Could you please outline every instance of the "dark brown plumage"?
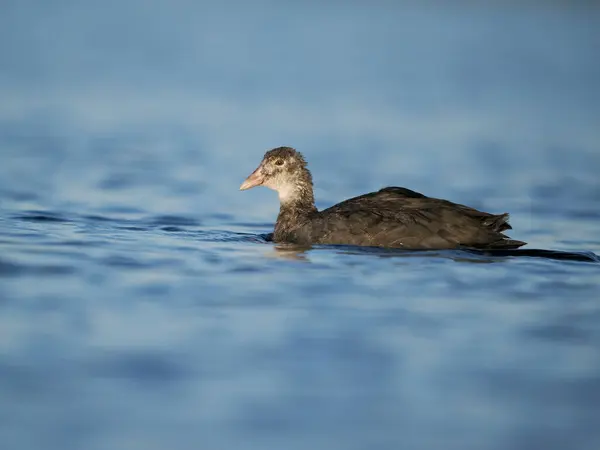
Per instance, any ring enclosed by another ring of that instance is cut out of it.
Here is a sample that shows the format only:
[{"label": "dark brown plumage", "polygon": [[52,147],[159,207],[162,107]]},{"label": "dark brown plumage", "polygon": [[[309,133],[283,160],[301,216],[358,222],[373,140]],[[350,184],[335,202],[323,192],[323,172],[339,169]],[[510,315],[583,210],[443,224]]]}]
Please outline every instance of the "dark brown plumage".
[{"label": "dark brown plumage", "polygon": [[302,155],[291,147],[280,147],[267,152],[258,168],[245,180],[239,189],[244,190],[261,184],[279,192],[280,208],[273,236],[274,242],[287,242],[305,245],[316,244],[338,244],[416,249],[439,249],[462,248],[491,249],[513,249],[525,245],[525,242],[510,239],[501,232],[512,228],[508,222],[508,214],[494,215],[445,200],[432,198],[405,188],[389,187],[346,200],[320,212],[315,207],[311,174]]}]

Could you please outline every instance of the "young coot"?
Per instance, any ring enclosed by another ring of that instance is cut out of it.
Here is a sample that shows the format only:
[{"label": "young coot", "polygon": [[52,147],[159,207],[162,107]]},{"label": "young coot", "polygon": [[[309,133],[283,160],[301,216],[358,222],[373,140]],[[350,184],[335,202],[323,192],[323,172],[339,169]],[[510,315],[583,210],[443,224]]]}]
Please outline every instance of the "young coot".
[{"label": "young coot", "polygon": [[508,214],[494,215],[445,200],[432,198],[405,188],[389,187],[346,200],[322,211],[318,211],[314,201],[312,177],[302,154],[289,147],[280,147],[267,151],[259,167],[240,185],[240,191],[261,185],[268,187],[278,192],[280,203],[280,209],[273,235],[273,241],[305,245],[316,244],[338,244],[415,249],[440,249],[463,248],[488,249],[515,249],[527,243],[511,239],[501,232],[512,228],[508,223]]}]

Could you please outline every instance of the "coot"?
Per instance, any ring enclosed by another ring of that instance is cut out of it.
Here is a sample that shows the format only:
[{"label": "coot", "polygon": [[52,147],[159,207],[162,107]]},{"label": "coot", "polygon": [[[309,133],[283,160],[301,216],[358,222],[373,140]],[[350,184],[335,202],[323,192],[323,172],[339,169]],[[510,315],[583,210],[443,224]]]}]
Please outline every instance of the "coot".
[{"label": "coot", "polygon": [[508,214],[491,214],[445,200],[433,198],[402,187],[389,187],[346,200],[322,211],[317,210],[314,200],[312,176],[301,153],[290,147],[279,147],[266,152],[260,166],[240,185],[240,191],[261,185],[268,187],[279,192],[280,208],[273,235],[273,241],[304,245],[317,244],[337,244],[414,249],[442,249],[463,248],[486,249],[515,249],[527,243],[511,239],[501,232],[512,228],[508,222]]}]

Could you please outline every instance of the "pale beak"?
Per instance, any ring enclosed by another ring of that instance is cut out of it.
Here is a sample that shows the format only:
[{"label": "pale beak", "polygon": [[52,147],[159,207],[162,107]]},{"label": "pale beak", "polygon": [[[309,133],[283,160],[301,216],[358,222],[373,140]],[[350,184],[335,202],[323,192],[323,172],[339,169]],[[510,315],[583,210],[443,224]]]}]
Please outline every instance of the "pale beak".
[{"label": "pale beak", "polygon": [[261,185],[264,181],[264,177],[262,173],[262,168],[260,165],[251,175],[247,177],[245,181],[242,184],[239,189],[242,190],[246,190],[251,188],[257,186]]}]

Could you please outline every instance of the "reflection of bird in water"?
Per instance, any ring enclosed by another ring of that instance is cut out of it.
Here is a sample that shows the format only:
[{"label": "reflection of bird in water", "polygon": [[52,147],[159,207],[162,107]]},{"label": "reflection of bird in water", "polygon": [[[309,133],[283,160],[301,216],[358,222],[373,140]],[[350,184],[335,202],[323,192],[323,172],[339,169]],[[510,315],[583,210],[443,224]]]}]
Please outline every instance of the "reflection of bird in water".
[{"label": "reflection of bird in water", "polygon": [[[504,261],[508,257],[531,257],[570,261],[591,262],[596,263],[600,262],[600,258],[592,252],[570,252],[536,249],[491,249],[487,250],[469,249],[417,250],[413,251],[395,248],[382,248],[358,246],[335,245],[321,247],[321,249],[329,249],[341,254],[371,256],[382,258],[400,258],[431,257],[448,258],[457,262],[478,263],[495,263]],[[312,247],[302,246],[294,244],[276,244],[269,256],[285,259],[307,262],[311,262],[308,252]],[[267,235],[268,242],[272,235]]]},{"label": "reflection of bird in water", "polygon": [[512,228],[508,223],[508,214],[494,215],[445,200],[431,198],[405,188],[391,187],[350,199],[319,212],[315,206],[311,174],[302,155],[290,147],[280,147],[267,152],[257,169],[245,180],[239,189],[243,190],[262,185],[272,188],[278,192],[280,201],[280,210],[274,230],[273,241],[278,243],[315,244],[336,244],[413,249],[454,249],[461,248],[484,249],[516,249],[526,243],[511,239],[502,232]]},{"label": "reflection of bird in water", "polygon": [[292,244],[278,244],[273,247],[274,251],[269,253],[269,255],[277,258],[300,261],[305,262],[310,262],[307,256],[306,251],[308,248],[305,246],[300,246]]}]

